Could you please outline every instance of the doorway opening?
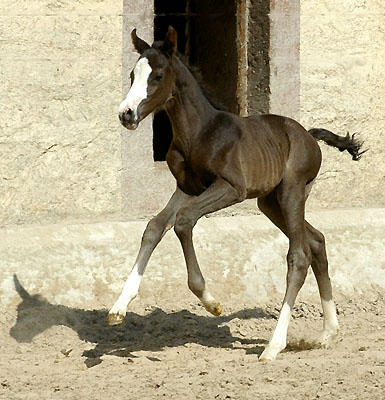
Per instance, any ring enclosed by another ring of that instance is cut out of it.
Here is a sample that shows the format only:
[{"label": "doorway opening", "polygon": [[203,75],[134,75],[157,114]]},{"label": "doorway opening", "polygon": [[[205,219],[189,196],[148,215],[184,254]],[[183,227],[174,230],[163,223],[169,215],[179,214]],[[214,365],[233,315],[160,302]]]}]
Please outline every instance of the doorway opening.
[{"label": "doorway opening", "polygon": [[[230,112],[238,113],[237,92],[238,61],[237,52],[237,0],[208,0],[204,1],[194,0],[154,0],[154,40],[163,40],[169,25],[173,26],[178,34],[178,50],[187,57],[191,65],[199,67],[205,84],[216,99],[226,107]],[[165,111],[161,111],[154,115],[153,124],[153,149],[154,161],[164,161],[172,139],[172,130],[170,122]]]}]

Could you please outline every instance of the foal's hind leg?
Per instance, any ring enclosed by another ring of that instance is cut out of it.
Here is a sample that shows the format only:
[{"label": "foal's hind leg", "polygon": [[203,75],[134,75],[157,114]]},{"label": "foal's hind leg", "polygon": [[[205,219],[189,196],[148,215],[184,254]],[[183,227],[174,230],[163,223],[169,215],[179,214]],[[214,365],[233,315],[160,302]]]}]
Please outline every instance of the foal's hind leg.
[{"label": "foal's hind leg", "polygon": [[[287,257],[288,272],[287,273],[287,285],[282,308],[279,317],[277,324],[271,339],[260,358],[261,361],[267,361],[274,360],[280,351],[286,347],[287,333],[292,311],[296,297],[305,280],[308,268],[311,261],[311,252],[307,238],[304,217],[305,193],[305,184],[292,179],[288,182],[283,181],[277,191],[278,197],[278,201],[270,205],[275,212],[276,224],[285,232],[289,239],[289,249]],[[263,200],[259,200],[260,209],[271,218],[271,212],[266,211],[267,207],[264,207]]]},{"label": "foal's hind leg", "polygon": [[[306,230],[312,255],[312,261],[311,265],[316,277],[319,288],[324,315],[324,326],[320,341],[323,346],[328,346],[331,340],[336,336],[338,329],[338,323],[334,303],[332,299],[332,289],[328,273],[328,264],[326,254],[324,236],[306,221],[305,222]],[[287,236],[287,229],[285,219],[278,201],[276,191],[264,198],[258,199],[258,204],[261,211]]]},{"label": "foal's hind leg", "polygon": [[332,288],[328,272],[328,262],[326,252],[324,235],[307,222],[306,223],[307,232],[312,253],[312,263],[311,265],[316,278],[319,289],[324,318],[323,325],[323,331],[320,340],[321,345],[324,347],[328,347],[337,335],[338,331],[338,323],[335,305],[332,296]]},{"label": "foal's hind leg", "polygon": [[183,248],[188,274],[188,285],[191,291],[198,297],[209,312],[216,316],[220,315],[221,311],[221,306],[213,297],[206,286],[205,281],[200,270],[194,249],[192,239],[192,231],[198,219],[202,216],[236,203],[244,199],[235,188],[225,181],[220,179],[214,183],[199,196],[192,199],[187,206],[181,208],[177,214],[174,228]]},{"label": "foal's hind leg", "polygon": [[122,323],[126,314],[126,310],[129,303],[137,296],[141,280],[150,257],[153,251],[167,230],[171,229],[175,222],[175,218],[176,214],[181,207],[187,203],[190,197],[183,193],[181,190],[177,189],[164,209],[155,217],[149,222],[142,237],[141,247],[133,268],[128,278],[118,299],[109,312],[108,325],[116,325]]}]

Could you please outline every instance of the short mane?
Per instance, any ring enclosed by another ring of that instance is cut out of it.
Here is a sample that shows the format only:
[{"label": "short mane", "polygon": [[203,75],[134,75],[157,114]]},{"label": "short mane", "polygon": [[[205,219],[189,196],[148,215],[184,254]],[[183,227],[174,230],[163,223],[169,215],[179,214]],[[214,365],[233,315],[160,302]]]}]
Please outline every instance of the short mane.
[{"label": "short mane", "polygon": [[191,73],[197,82],[202,91],[202,92],[207,99],[214,108],[221,111],[229,111],[227,107],[222,103],[214,96],[213,91],[207,84],[204,80],[202,72],[199,66],[193,65],[190,64],[187,56],[183,55],[178,52],[177,55],[178,57]]},{"label": "short mane", "polygon": [[[188,56],[182,54],[178,51],[176,55],[181,62],[183,63],[193,76],[197,82],[203,94],[212,106],[216,109],[222,111],[229,111],[227,107],[222,103],[214,96],[213,91],[207,84],[204,80],[203,75],[200,68],[195,65],[191,65],[189,61]],[[156,49],[160,50],[163,45],[163,41],[157,41],[153,43],[152,47]]]}]

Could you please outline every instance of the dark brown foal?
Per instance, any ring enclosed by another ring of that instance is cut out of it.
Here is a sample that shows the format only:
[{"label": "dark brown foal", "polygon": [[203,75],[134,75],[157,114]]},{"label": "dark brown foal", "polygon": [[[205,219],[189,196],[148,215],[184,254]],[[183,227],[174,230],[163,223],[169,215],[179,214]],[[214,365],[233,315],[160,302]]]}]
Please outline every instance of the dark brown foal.
[{"label": "dark brown foal", "polygon": [[170,27],[164,41],[156,42],[151,46],[136,36],[136,31],[132,31],[132,41],[140,56],[132,74],[132,86],[125,100],[120,104],[119,117],[123,125],[129,129],[136,129],[141,120],[157,109],[164,108],[169,116],[173,130],[173,139],[167,155],[167,163],[176,180],[177,188],[166,207],[147,225],[136,262],[120,296],[109,313],[109,324],[114,325],[123,322],[128,304],[137,294],[142,277],[151,254],[167,230],[173,227],[182,245],[187,267],[189,288],[201,301],[207,310],[216,316],[221,313],[221,306],[212,296],[201,273],[192,242],[192,231],[198,219],[204,215],[240,202],[247,198],[258,198],[259,208],[289,237],[287,287],[281,311],[276,328],[270,341],[260,358],[265,361],[274,360],[279,352],[285,348],[287,332],[293,306],[298,293],[304,282],[310,264],[313,269],[318,283],[324,314],[324,327],[321,341],[326,347],[337,333],[338,325],[328,270],[328,266],[323,235],[304,220],[305,203],[311,187],[321,165],[321,151],[314,137],[324,140],[330,145],[351,152],[354,159],[360,158],[360,143],[348,136],[344,138],[325,130],[313,129],[310,134],[298,123],[291,119],[274,115],[261,115],[244,118],[219,110],[207,99],[193,76],[177,54],[177,36],[175,30]]}]

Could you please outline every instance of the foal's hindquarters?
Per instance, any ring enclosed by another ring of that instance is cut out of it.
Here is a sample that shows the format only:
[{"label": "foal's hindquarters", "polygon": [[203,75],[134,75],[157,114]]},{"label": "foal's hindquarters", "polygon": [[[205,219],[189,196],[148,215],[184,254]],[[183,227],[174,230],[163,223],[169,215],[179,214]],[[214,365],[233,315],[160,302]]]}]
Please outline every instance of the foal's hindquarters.
[{"label": "foal's hindquarters", "polygon": [[276,188],[266,196],[259,198],[258,203],[260,210],[289,238],[289,248],[287,256],[287,284],[282,307],[276,327],[268,345],[260,357],[260,361],[272,361],[286,346],[287,332],[293,306],[299,291],[304,283],[309,265],[312,266],[318,284],[324,316],[324,325],[320,341],[323,346],[329,346],[336,335],[338,330],[338,325],[335,307],[332,297],[332,291],[330,279],[328,273],[328,263],[326,253],[324,236],[305,220],[305,203],[321,163],[321,153],[318,145],[312,137],[297,123],[288,119],[286,125],[290,127],[286,131],[290,141],[290,151],[283,174],[282,179]]},{"label": "foal's hindquarters", "polygon": [[315,275],[319,289],[324,318],[323,329],[320,339],[320,345],[324,347],[331,345],[338,332],[338,324],[335,307],[332,297],[332,289],[328,271],[328,263],[325,246],[324,235],[306,221],[298,219],[296,224],[293,209],[287,211],[287,205],[282,200],[282,188],[279,187],[266,197],[258,199],[259,208],[278,228],[289,237],[289,251],[287,255],[287,285],[283,303],[276,328],[268,345],[260,357],[260,361],[270,361],[275,359],[279,352],[283,350],[286,346],[287,331],[293,306],[297,295],[305,280],[310,263]]}]

